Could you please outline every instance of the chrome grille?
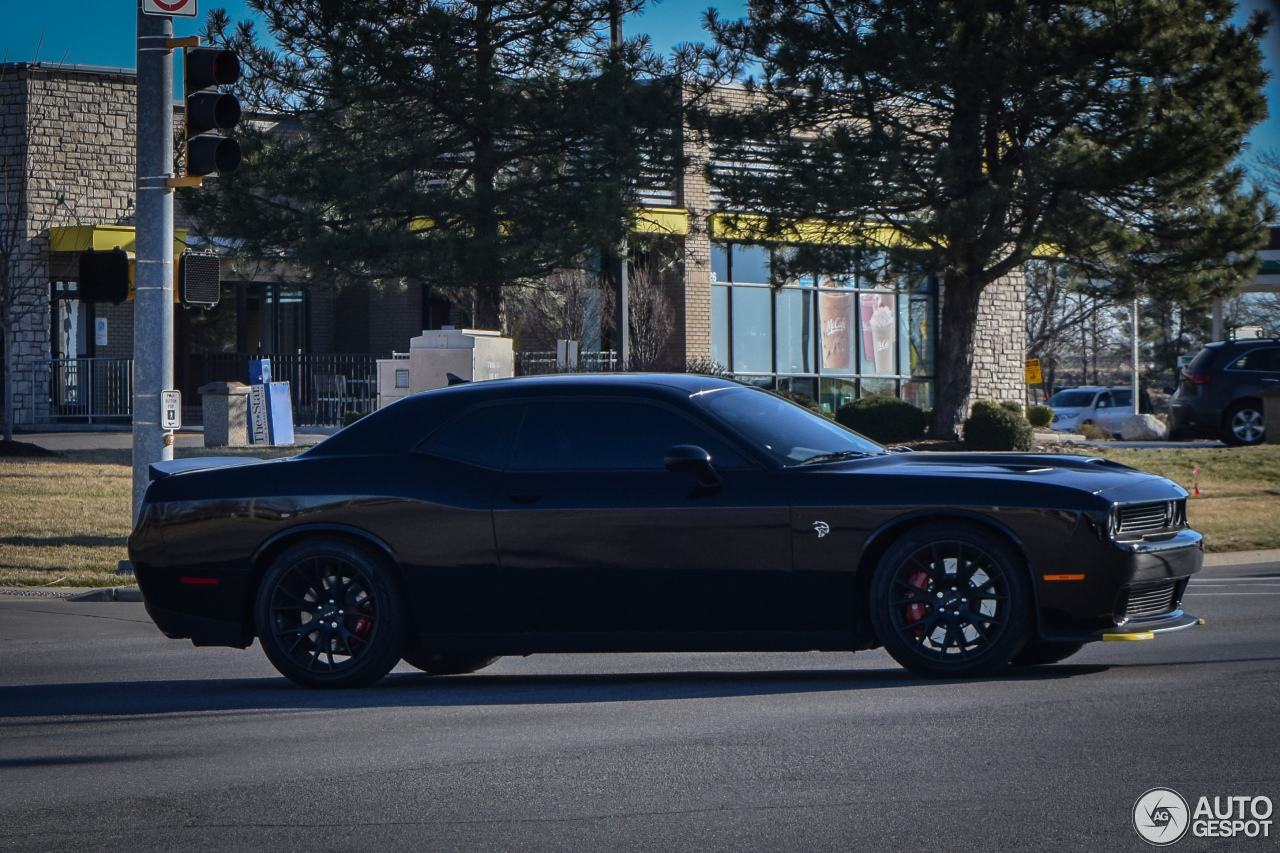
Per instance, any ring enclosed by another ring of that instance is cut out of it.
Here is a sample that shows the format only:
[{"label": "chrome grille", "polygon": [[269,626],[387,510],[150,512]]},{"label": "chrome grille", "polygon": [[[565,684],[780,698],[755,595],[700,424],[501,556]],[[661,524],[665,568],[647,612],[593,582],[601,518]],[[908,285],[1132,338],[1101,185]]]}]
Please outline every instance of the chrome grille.
[{"label": "chrome grille", "polygon": [[1175,579],[1133,586],[1129,590],[1124,605],[1119,615],[1127,619],[1146,617],[1169,613],[1175,609],[1178,597],[1178,583]]},{"label": "chrome grille", "polygon": [[1156,503],[1125,506],[1118,507],[1118,516],[1117,533],[1139,533],[1158,530],[1172,526],[1174,514],[1173,502],[1160,502]]}]

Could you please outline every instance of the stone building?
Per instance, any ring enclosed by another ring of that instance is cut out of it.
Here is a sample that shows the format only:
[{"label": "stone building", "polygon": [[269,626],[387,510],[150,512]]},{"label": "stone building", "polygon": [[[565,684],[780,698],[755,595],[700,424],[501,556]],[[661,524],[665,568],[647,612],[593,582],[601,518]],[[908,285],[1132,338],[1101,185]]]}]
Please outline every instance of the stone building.
[{"label": "stone building", "polygon": [[[661,282],[671,303],[672,325],[659,366],[680,370],[691,364],[718,365],[746,382],[809,394],[829,409],[860,395],[889,394],[931,406],[939,297],[935,276],[889,280],[873,269],[828,270],[777,282],[770,261],[788,246],[748,241],[733,221],[716,213],[717,200],[705,177],[707,149],[695,133],[681,131],[679,166],[666,183],[646,190],[631,245],[670,254],[676,271]],[[76,282],[79,254],[90,247],[133,249],[135,78],[133,70],[11,62],[0,66],[0,135],[5,163],[22,162],[30,202],[20,224],[24,272],[36,285],[39,307],[24,318],[17,342],[16,424],[128,419],[128,362],[132,355],[133,304],[81,303]],[[295,411],[304,419],[320,409],[312,404],[321,385],[340,378],[352,395],[369,399],[372,359],[402,350],[423,330],[467,323],[466,305],[454,304],[418,282],[391,289],[311,287],[301,273],[223,254],[221,304],[207,311],[175,307],[175,376],[191,419],[199,416],[197,388],[209,380],[246,378],[249,357],[272,357],[277,375],[294,381]],[[973,366],[974,398],[1023,401],[1023,281],[1016,274],[988,288],[983,298]],[[197,243],[178,209],[175,252]],[[730,107],[738,93],[724,92]]]}]

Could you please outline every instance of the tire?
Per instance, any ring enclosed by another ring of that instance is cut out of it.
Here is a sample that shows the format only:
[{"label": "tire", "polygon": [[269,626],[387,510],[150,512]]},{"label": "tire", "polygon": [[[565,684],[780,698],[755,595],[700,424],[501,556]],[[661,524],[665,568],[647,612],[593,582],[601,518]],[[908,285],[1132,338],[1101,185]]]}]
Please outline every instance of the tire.
[{"label": "tire", "polygon": [[1029,666],[1053,664],[1062,661],[1080,651],[1086,645],[1081,643],[1053,642],[1038,641],[1027,643],[1019,653],[1012,659],[1011,664],[1015,666]]},{"label": "tire", "polygon": [[485,668],[500,660],[499,656],[457,654],[432,654],[415,648],[404,651],[402,658],[405,662],[422,671],[432,675],[451,675],[472,673]]},{"label": "tire", "polygon": [[1222,441],[1233,446],[1251,446],[1261,444],[1265,437],[1262,405],[1253,402],[1245,401],[1232,405],[1224,415],[1224,426],[1222,432]]},{"label": "tire", "polygon": [[402,652],[405,622],[401,598],[396,584],[380,560],[358,546],[339,539],[313,539],[290,547],[273,562],[259,587],[254,610],[258,638],[268,659],[283,676],[303,686],[314,688],[343,688],[367,686],[382,678],[398,663]]},{"label": "tire", "polygon": [[894,659],[906,669],[923,676],[942,678],[980,677],[999,671],[1019,653],[1029,636],[1031,621],[1031,594],[1023,561],[1006,542],[972,525],[942,521],[913,530],[894,543],[879,562],[871,583],[871,620],[879,640]]}]

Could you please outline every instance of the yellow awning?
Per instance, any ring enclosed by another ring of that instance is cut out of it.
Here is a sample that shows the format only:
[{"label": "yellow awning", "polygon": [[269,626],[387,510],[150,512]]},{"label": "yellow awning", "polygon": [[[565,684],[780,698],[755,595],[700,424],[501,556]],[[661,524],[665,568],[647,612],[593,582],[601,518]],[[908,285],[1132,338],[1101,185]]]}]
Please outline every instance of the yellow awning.
[{"label": "yellow awning", "polygon": [[[50,229],[50,249],[54,252],[83,252],[91,249],[99,251],[112,249],[117,247],[131,253],[136,253],[134,226],[110,225],[82,225],[76,226],[54,227]],[[179,255],[186,247],[187,229],[174,229],[174,252]]]},{"label": "yellow awning", "polygon": [[632,232],[686,235],[689,229],[688,224],[689,215],[686,210],[679,208],[642,207],[635,210],[635,219],[631,228]]}]

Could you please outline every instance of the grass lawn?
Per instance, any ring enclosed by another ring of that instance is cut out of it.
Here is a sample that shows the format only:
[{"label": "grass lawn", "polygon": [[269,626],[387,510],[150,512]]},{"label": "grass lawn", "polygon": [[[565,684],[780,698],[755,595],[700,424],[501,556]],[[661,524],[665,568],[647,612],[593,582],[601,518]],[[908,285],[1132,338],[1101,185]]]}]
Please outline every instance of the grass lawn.
[{"label": "grass lawn", "polygon": [[[126,558],[126,541],[129,530],[131,474],[129,450],[69,451],[56,458],[26,459],[0,458],[0,585],[107,586],[121,582],[114,573],[119,561]],[[1204,534],[1212,552],[1280,547],[1280,447],[1130,450],[1098,448],[1090,452],[1170,478],[1192,491],[1194,466],[1200,465],[1199,482],[1201,497],[1190,498],[1188,511],[1192,526]],[[178,457],[207,455],[288,456],[302,449],[209,450],[179,448]]]},{"label": "grass lawn", "polygon": [[[122,583],[114,573],[120,560],[127,559],[126,542],[130,529],[131,453],[130,449],[95,451],[67,451],[54,458],[0,458],[0,585],[49,586],[108,586]],[[178,458],[206,455],[239,455],[269,457],[292,455],[303,448],[256,449],[249,451],[178,448]]]},{"label": "grass lawn", "polygon": [[1198,482],[1201,496],[1188,498],[1188,516],[1192,527],[1204,534],[1210,551],[1229,551],[1280,548],[1280,445],[1265,445],[1256,447],[1229,448],[1091,449],[1089,454],[1103,456],[1171,479],[1191,492],[1197,479],[1194,470],[1199,465]]}]

